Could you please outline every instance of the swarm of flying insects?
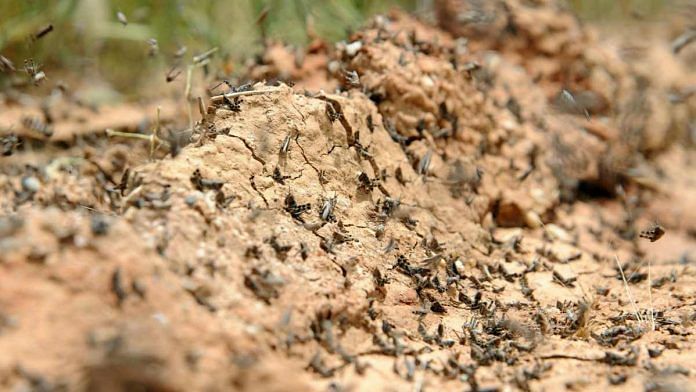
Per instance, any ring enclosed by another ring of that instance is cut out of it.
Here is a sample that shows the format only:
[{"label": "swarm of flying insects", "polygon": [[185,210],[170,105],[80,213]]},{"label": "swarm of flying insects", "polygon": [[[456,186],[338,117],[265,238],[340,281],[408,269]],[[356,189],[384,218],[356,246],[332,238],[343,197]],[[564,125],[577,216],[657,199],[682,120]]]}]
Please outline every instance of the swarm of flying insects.
[{"label": "swarm of flying insects", "polygon": [[[594,30],[592,17],[569,11],[578,2],[502,0],[392,0],[416,13],[388,11],[384,2],[342,0],[324,1],[165,2],[166,8],[135,0],[107,7],[91,2],[6,2],[0,68],[0,382],[9,390],[178,390],[257,389],[282,391],[423,390],[521,391],[621,387],[657,390],[690,383],[690,349],[694,344],[693,273],[693,221],[695,113],[693,9],[682,5],[674,23],[662,12],[658,21],[640,8],[650,31],[618,25]],[[582,3],[631,15],[636,1]]]}]

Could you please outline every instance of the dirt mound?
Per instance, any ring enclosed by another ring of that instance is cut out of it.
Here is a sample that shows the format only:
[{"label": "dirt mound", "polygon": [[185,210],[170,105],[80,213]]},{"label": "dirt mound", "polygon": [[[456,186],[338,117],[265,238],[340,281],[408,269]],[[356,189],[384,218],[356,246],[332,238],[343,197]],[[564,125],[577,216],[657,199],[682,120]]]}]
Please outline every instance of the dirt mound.
[{"label": "dirt mound", "polygon": [[[257,83],[211,99],[192,133],[154,137],[149,141],[169,148],[152,153],[150,144],[107,144],[102,137],[72,145],[44,145],[51,160],[24,167],[34,153],[26,146],[5,159],[0,182],[0,282],[0,386],[7,389],[298,390],[372,390],[454,388],[476,390],[523,389],[665,388],[694,382],[693,355],[695,226],[684,207],[694,200],[696,188],[670,166],[693,174],[693,152],[676,145],[667,130],[687,127],[693,99],[675,108],[656,98],[688,85],[692,72],[675,61],[681,73],[665,78],[640,72],[598,41],[568,13],[556,18],[556,7],[506,1],[487,4],[505,11],[482,29],[500,34],[481,36],[444,17],[444,30],[469,37],[469,43],[400,13],[381,18],[330,50],[317,42],[299,62],[288,49],[273,44],[250,73],[254,77],[297,81],[302,86],[336,93]],[[623,103],[634,99],[651,108],[636,122],[655,126],[627,128]],[[668,233],[656,243],[662,226],[643,231],[658,216]],[[449,16],[466,4],[440,2]],[[585,93],[602,102],[601,108],[579,102]],[[552,100],[557,93],[566,108]],[[670,125],[657,126],[662,115]],[[602,72],[612,84],[600,82]]]},{"label": "dirt mound", "polygon": [[[621,130],[613,137],[627,139],[623,143],[634,143],[629,148],[647,152],[665,149],[676,139],[682,139],[687,134],[688,110],[672,103],[663,96],[670,91],[679,95],[678,90],[694,83],[693,68],[671,53],[662,34],[646,34],[644,43],[603,38],[593,29],[582,24],[570,11],[553,1],[534,1],[503,0],[487,2],[448,0],[437,1],[437,16],[442,27],[456,36],[466,37],[470,46],[477,51],[494,50],[508,61],[523,66],[530,78],[562,109],[573,112],[586,110],[588,114],[608,115],[612,126]],[[578,108],[563,102],[562,88],[574,94]]]}]

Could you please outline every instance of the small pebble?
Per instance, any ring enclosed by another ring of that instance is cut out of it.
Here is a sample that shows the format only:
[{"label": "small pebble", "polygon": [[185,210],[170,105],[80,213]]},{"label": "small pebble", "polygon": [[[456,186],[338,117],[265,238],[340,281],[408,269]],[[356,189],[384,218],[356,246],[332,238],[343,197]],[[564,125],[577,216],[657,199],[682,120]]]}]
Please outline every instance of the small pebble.
[{"label": "small pebble", "polygon": [[21,180],[21,184],[24,191],[32,193],[35,193],[39,191],[40,187],[40,183],[38,179],[36,177],[32,176],[24,176]]},{"label": "small pebble", "polygon": [[167,316],[160,312],[157,312],[152,315],[152,318],[159,322],[159,323],[163,325],[167,325],[169,324],[169,320]]},{"label": "small pebble", "polygon": [[102,236],[107,234],[109,227],[109,223],[107,219],[102,215],[97,214],[92,216],[91,223],[91,229],[93,234],[97,236]]},{"label": "small pebble", "polygon": [[191,207],[195,204],[197,200],[197,196],[195,195],[189,195],[185,198],[185,202],[187,206]]},{"label": "small pebble", "polygon": [[363,45],[361,41],[356,41],[346,45],[346,53],[349,57],[353,57],[359,52]]}]

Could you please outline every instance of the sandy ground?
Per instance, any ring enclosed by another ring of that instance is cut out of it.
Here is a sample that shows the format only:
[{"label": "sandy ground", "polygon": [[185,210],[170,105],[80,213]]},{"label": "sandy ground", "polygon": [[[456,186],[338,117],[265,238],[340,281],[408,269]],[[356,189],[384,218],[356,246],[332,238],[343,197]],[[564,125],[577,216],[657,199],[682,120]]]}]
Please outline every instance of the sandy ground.
[{"label": "sandy ground", "polygon": [[[690,391],[696,379],[694,336],[696,316],[696,172],[693,136],[696,101],[686,93],[696,84],[692,47],[674,56],[667,36],[651,35],[635,51],[621,36],[603,36],[551,2],[505,0],[474,9],[465,1],[438,1],[439,28],[398,12],[380,17],[336,46],[315,42],[301,56],[274,42],[248,71],[253,80],[281,80],[246,86],[227,99],[209,96],[193,129],[182,130],[175,103],[90,109],[64,95],[47,105],[5,94],[0,116],[3,133],[0,185],[0,390],[41,390],[261,391],[596,390]],[[160,131],[150,140],[107,137],[105,128],[151,136],[156,105],[162,106]]]}]

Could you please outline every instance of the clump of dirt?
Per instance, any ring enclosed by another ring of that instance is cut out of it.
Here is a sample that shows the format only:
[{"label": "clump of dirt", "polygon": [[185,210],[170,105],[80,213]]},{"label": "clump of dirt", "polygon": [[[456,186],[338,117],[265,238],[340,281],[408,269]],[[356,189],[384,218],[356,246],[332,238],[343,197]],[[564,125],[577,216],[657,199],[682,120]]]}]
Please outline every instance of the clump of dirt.
[{"label": "clump of dirt", "polygon": [[326,89],[331,91],[337,85],[337,81],[329,77],[328,61],[329,45],[324,41],[317,39],[304,48],[287,46],[279,42],[268,42],[262,56],[249,63],[247,74],[249,80],[277,80],[291,83],[297,83],[297,88],[304,88],[312,90]]},{"label": "clump of dirt", "polygon": [[[453,388],[475,390],[524,389],[663,388],[694,382],[693,355],[695,222],[686,208],[695,197],[696,189],[688,180],[694,153],[662,135],[656,148],[643,147],[647,131],[619,126],[629,114],[612,99],[601,110],[582,105],[578,85],[599,96],[592,82],[559,75],[579,69],[607,69],[629,101],[642,94],[657,103],[642,121],[650,121],[669,88],[688,86],[693,70],[659,82],[615,56],[603,57],[588,68],[589,52],[606,51],[572,16],[550,18],[557,6],[498,1],[509,19],[501,25],[494,17],[484,30],[499,33],[482,38],[450,20],[441,20],[446,32],[400,13],[379,18],[332,49],[315,43],[301,63],[287,48],[273,44],[250,71],[251,77],[296,81],[305,91],[281,83],[256,83],[210,99],[194,129],[153,134],[147,141],[106,142],[103,133],[69,142],[36,142],[22,134],[24,145],[5,158],[0,183],[0,352],[0,386],[7,389],[172,390],[372,390]],[[663,113],[673,126],[685,126],[693,100]],[[559,110],[549,91],[565,92],[567,110]],[[651,88],[639,95],[629,84],[646,77]],[[540,63],[550,63],[556,71],[533,73]],[[520,39],[506,44],[494,37],[513,34]]]},{"label": "clump of dirt", "polygon": [[[645,42],[608,40],[592,28],[583,25],[574,14],[557,2],[548,0],[530,2],[515,0],[505,0],[486,2],[451,0],[436,1],[437,16],[441,26],[456,36],[466,37],[469,45],[477,51],[492,50],[501,53],[506,60],[524,67],[528,74],[560,110],[573,113],[586,111],[587,115],[607,115],[612,121],[611,125],[621,131],[611,136],[621,139],[621,144],[631,144],[627,149],[648,152],[663,150],[676,140],[683,140],[688,131],[688,110],[663,97],[670,91],[678,97],[680,88],[693,84],[693,68],[671,53],[664,34],[645,34]],[[563,89],[574,94],[573,103],[569,104],[562,94]]]}]

